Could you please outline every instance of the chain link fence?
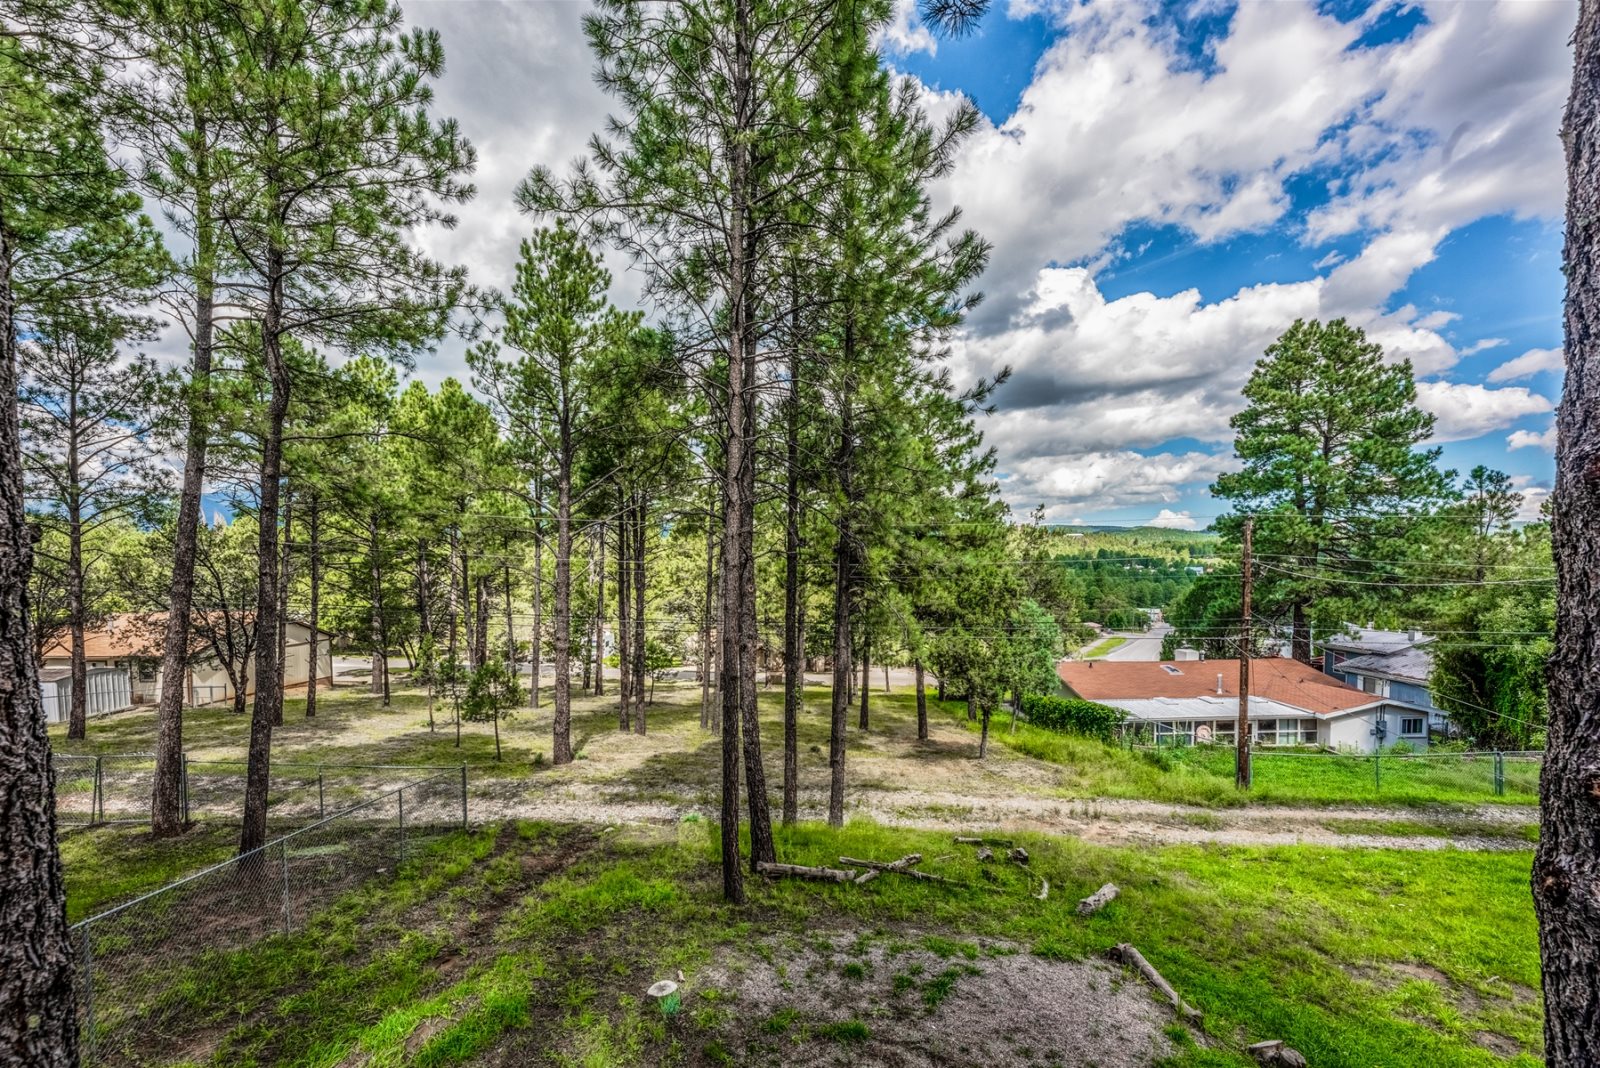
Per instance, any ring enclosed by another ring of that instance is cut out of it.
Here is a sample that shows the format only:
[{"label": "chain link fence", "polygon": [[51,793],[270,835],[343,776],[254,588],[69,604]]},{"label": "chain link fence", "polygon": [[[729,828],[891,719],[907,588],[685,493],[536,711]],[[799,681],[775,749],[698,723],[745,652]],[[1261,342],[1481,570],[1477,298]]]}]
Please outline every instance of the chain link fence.
[{"label": "chain link fence", "polygon": [[429,841],[467,826],[465,766],[402,784],[375,797],[341,807],[253,851],[207,869],[73,925],[80,1033],[85,1063],[121,1066],[168,1059],[179,1052],[173,1042],[181,1018],[204,1000],[207,977],[246,965],[237,952],[268,938],[291,935],[345,893],[421,857]]},{"label": "chain link fence", "polygon": [[[62,827],[101,824],[136,824],[149,822],[155,771],[154,753],[119,753],[94,755],[54,754],[57,820]],[[268,825],[282,830],[300,826],[427,774],[458,771],[455,767],[288,762],[274,761],[269,768]],[[183,756],[181,795],[185,809],[185,821],[241,819],[246,761],[202,761]]]},{"label": "chain link fence", "polygon": [[[1256,786],[1301,784],[1357,802],[1388,797],[1424,799],[1433,794],[1446,801],[1501,798],[1528,803],[1537,802],[1543,751],[1452,750],[1432,749],[1398,753],[1391,748],[1364,754],[1321,749],[1251,746],[1251,758]],[[1188,745],[1170,742],[1151,743],[1151,736],[1128,730],[1123,737],[1128,747],[1168,770],[1208,774],[1231,780],[1234,774],[1235,750],[1231,743]]]}]

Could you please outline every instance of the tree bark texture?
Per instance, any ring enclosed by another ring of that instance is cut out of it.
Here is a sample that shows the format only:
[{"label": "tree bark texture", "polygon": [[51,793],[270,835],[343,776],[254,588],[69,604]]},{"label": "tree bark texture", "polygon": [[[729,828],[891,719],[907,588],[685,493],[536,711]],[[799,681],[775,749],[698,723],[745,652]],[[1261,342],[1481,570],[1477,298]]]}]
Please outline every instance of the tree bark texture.
[{"label": "tree bark texture", "polygon": [[30,630],[27,582],[32,563],[32,535],[24,506],[19,412],[17,404],[16,330],[7,221],[0,207],[0,418],[0,1061],[36,1068],[75,1068],[79,1060],[73,977],[74,956],[66,922],[64,878],[57,845],[51,753]]},{"label": "tree bark texture", "polygon": [[1600,1065],[1600,674],[1594,667],[1600,655],[1600,1],[1584,0],[1574,35],[1575,73],[1563,130],[1568,170],[1565,330],[1566,380],[1557,416],[1556,478],[1552,501],[1557,593],[1555,649],[1548,666],[1548,741],[1541,779],[1541,830],[1531,876],[1539,927],[1545,1010],[1546,1061],[1553,1066]]}]

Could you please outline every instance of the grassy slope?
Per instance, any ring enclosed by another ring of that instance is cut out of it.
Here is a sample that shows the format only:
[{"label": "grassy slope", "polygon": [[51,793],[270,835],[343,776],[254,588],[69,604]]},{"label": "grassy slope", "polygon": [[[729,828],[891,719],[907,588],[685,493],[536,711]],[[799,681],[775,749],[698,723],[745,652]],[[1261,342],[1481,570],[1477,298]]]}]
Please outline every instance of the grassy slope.
[{"label": "grassy slope", "polygon": [[1083,653],[1083,659],[1093,659],[1105,656],[1108,653],[1126,643],[1127,639],[1123,636],[1113,635],[1102,640]]},{"label": "grassy slope", "polygon": [[[1008,938],[1048,958],[1074,958],[1133,941],[1206,1016],[1207,1048],[1185,1047],[1177,1064],[1243,1066],[1242,1045],[1266,1037],[1285,1038],[1319,1067],[1502,1064],[1473,1040],[1490,1030],[1524,1049],[1517,1063],[1533,1065],[1539,1042],[1538,963],[1526,854],[1412,853],[1301,848],[1105,848],[1066,839],[1025,837],[1034,873],[1052,884],[1048,901],[1031,899],[1029,878],[1010,866],[985,881],[969,851],[953,856],[948,837],[854,823],[841,832],[809,824],[779,833],[783,860],[833,864],[839,855],[887,857],[920,850],[931,868],[974,884],[967,889],[886,877],[862,887],[751,880],[751,905],[739,910],[719,903],[715,843],[701,822],[629,836],[525,824],[456,835],[397,880],[356,891],[302,934],[173,971],[159,1008],[162,1053],[194,1040],[219,1044],[210,1064],[300,1066],[500,1063],[610,1065],[775,1062],[787,1043],[847,1040],[857,1021],[742,1021],[737,1002],[694,981],[708,962],[779,945],[833,944],[847,959],[869,941],[916,939],[972,957],[972,938]],[[643,987],[682,968],[689,982],[684,1015],[668,1026],[641,1004]],[[1072,915],[1076,899],[1107,880],[1123,888],[1120,899],[1089,920]]]},{"label": "grassy slope", "polygon": [[[1064,768],[1063,796],[1133,798],[1211,806],[1234,806],[1251,803],[1328,805],[1347,804],[1409,805],[1491,803],[1538,804],[1538,766],[1507,763],[1505,796],[1493,796],[1491,763],[1486,760],[1388,758],[1382,761],[1380,782],[1375,783],[1371,758],[1276,754],[1258,750],[1254,755],[1254,782],[1248,796],[1234,788],[1234,750],[1226,747],[1200,747],[1151,753],[1108,746],[1091,739],[1048,731],[1019,723],[1013,733],[1009,715],[1003,712],[991,718],[991,737],[1017,751]],[[965,723],[965,711],[951,706],[946,709]]]}]

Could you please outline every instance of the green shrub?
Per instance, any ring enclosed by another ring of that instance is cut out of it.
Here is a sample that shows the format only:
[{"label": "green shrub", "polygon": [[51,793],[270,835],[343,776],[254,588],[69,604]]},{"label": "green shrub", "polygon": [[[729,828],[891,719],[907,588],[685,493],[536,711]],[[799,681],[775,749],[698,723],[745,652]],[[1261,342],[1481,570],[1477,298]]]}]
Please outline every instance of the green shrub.
[{"label": "green shrub", "polygon": [[1079,734],[1109,742],[1125,718],[1125,713],[1118,709],[1087,700],[1050,695],[1029,694],[1023,697],[1022,710],[1028,721],[1036,726],[1055,731]]}]

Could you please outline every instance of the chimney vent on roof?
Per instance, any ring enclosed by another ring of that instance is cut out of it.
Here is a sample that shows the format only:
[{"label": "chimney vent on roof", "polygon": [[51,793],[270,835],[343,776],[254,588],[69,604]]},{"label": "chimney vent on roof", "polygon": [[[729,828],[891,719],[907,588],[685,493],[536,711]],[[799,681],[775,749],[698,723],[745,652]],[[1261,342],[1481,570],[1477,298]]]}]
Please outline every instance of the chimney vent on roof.
[{"label": "chimney vent on roof", "polygon": [[1417,642],[1421,640],[1422,634],[1420,630],[1416,629],[1412,629],[1408,631],[1408,639],[1412,642]]},{"label": "chimney vent on roof", "polygon": [[1218,672],[1217,679],[1217,688],[1216,692],[1220,695],[1224,693],[1223,675]]}]

